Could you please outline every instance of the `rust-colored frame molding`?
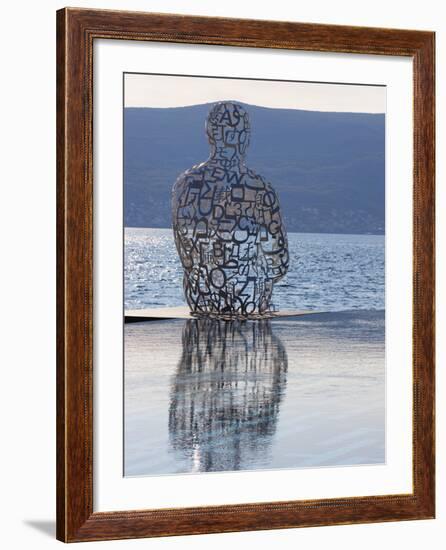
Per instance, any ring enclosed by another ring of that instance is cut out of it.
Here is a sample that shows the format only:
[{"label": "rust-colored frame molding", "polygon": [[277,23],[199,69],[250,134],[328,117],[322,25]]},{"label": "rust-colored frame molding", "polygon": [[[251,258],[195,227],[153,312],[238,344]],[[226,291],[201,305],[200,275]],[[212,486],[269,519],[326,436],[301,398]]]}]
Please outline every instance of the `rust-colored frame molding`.
[{"label": "rust-colored frame molding", "polygon": [[[434,33],[430,32],[201,17],[66,8],[57,12],[57,382],[57,537],[64,541],[82,541],[190,534],[428,518],[434,517],[435,496],[434,471]],[[414,240],[413,396],[414,400],[413,429],[413,493],[409,494],[160,510],[147,510],[112,512],[93,512],[93,399],[92,388],[93,366],[92,356],[93,336],[93,207],[92,92],[93,42],[96,38],[189,43],[316,51],[407,56],[413,58],[414,78],[414,218],[413,222]]]}]

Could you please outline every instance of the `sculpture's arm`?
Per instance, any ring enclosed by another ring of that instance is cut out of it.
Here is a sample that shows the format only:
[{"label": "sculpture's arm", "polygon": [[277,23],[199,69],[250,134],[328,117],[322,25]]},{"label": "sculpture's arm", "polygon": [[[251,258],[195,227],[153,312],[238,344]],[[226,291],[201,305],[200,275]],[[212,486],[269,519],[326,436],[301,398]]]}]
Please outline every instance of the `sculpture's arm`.
[{"label": "sculpture's arm", "polygon": [[194,241],[194,237],[196,222],[196,215],[197,211],[196,206],[197,201],[196,195],[191,188],[188,172],[180,175],[173,186],[171,203],[172,209],[172,224],[175,243],[183,268],[188,272],[192,271],[197,259],[197,250]]},{"label": "sculpture's arm", "polygon": [[265,256],[268,266],[268,272],[273,282],[277,282],[285,275],[288,270],[289,264],[289,257],[287,233],[283,222],[278,195],[269,183],[267,184],[262,199],[262,216],[263,226],[260,233],[260,245]]}]

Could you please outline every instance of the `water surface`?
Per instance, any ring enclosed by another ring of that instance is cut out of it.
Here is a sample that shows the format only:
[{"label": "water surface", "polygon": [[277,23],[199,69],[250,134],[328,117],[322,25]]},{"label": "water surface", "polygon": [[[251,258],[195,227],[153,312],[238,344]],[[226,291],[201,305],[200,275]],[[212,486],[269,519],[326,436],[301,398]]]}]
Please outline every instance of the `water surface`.
[{"label": "water surface", "polygon": [[385,462],[384,321],[384,311],[348,311],[265,321],[233,322],[202,320],[169,320],[125,324],[125,476],[350,465],[377,464]]},{"label": "water surface", "polygon": [[[299,309],[328,311],[384,309],[384,267],[385,237],[381,235],[355,235],[288,233],[290,267],[286,276],[274,286],[273,303],[279,309]],[[171,229],[125,228],[125,309],[174,306],[185,304],[182,289],[182,270],[175,247]]]}]

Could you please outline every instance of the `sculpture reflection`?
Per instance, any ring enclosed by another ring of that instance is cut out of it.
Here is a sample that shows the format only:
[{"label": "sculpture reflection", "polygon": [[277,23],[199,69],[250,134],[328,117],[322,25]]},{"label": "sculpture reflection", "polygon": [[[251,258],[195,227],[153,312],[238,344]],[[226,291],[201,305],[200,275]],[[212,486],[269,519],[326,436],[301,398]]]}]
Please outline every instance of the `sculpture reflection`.
[{"label": "sculpture reflection", "polygon": [[169,433],[171,449],[182,454],[191,464],[191,471],[218,471],[248,469],[253,457],[265,457],[276,429],[280,405],[285,390],[288,359],[284,345],[273,333],[270,320],[253,322],[229,321],[208,318],[187,320],[182,335],[183,351],[172,386],[169,416]]}]

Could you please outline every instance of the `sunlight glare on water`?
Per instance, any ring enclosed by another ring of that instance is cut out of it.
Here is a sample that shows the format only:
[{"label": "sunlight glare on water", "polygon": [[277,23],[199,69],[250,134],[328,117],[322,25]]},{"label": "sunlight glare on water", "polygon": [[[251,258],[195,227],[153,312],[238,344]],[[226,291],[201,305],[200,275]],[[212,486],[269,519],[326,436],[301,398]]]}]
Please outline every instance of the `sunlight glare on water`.
[{"label": "sunlight glare on water", "polygon": [[[290,266],[288,274],[274,288],[273,301],[277,309],[295,309],[337,311],[359,309],[384,310],[384,292],[385,278],[384,273],[385,237],[381,235],[349,235],[289,233]],[[125,309],[177,306],[185,304],[182,289],[182,268],[175,248],[172,229],[125,228]]]}]

